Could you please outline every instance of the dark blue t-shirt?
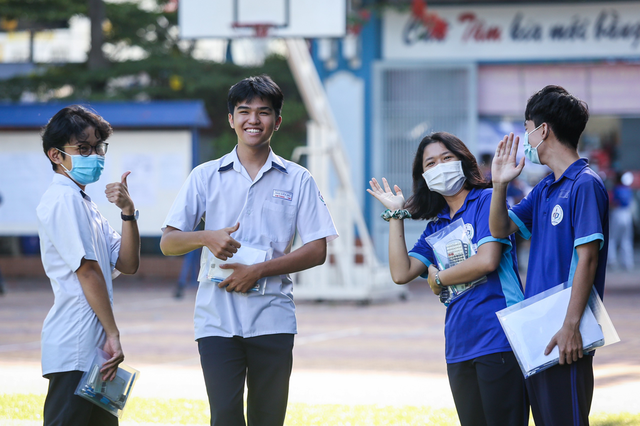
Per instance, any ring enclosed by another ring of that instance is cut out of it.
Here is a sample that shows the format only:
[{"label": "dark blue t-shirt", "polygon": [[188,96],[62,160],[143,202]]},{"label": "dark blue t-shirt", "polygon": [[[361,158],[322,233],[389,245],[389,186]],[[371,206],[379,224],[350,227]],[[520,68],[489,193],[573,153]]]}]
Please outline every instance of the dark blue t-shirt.
[{"label": "dark blue t-shirt", "polygon": [[608,248],[609,220],[608,215],[609,203],[607,191],[600,177],[588,167],[587,159],[579,159],[566,169],[562,176],[556,181],[552,173],[536,185],[530,193],[517,205],[511,208],[509,216],[519,228],[519,232],[524,238],[531,239],[531,244],[525,294],[526,299],[564,282],[572,283],[578,261],[576,247],[596,240],[600,240],[600,249],[594,285],[602,298],[604,292],[605,274]]},{"label": "dark blue t-shirt", "polygon": [[426,237],[448,225],[453,221],[462,218],[472,243],[476,248],[487,242],[498,242],[504,245],[499,268],[487,276],[487,282],[478,285],[463,293],[447,307],[445,322],[446,358],[447,363],[461,362],[481,356],[499,352],[512,351],[508,341],[496,316],[496,312],[523,300],[522,286],[517,270],[514,235],[504,239],[497,239],[491,236],[488,223],[492,189],[473,189],[467,196],[463,205],[451,219],[448,206],[432,221],[428,223],[424,232],[409,254],[428,266],[436,263],[432,249],[426,241]]},{"label": "dark blue t-shirt", "polygon": [[626,208],[630,206],[633,198],[633,193],[632,189],[628,186],[619,184],[614,187],[613,193],[613,197],[614,205],[618,207]]}]

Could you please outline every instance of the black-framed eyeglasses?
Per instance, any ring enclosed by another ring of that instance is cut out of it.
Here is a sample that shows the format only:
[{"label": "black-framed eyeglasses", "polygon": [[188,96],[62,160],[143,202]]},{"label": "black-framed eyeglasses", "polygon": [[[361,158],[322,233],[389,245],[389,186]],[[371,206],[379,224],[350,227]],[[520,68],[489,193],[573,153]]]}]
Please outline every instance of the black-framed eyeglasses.
[{"label": "black-framed eyeglasses", "polygon": [[90,156],[93,151],[98,155],[103,156],[107,153],[109,143],[103,142],[99,142],[94,146],[87,144],[82,143],[77,145],[71,145],[63,146],[63,148],[69,147],[76,148],[81,156],[86,157]]}]

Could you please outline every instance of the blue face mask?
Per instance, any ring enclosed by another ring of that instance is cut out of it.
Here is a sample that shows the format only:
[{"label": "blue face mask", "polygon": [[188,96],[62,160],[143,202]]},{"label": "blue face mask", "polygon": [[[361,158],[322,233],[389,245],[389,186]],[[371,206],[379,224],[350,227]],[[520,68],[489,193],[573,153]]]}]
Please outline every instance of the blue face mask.
[{"label": "blue face mask", "polygon": [[78,155],[72,155],[64,153],[72,158],[72,169],[68,170],[64,165],[60,164],[67,173],[68,176],[80,185],[86,185],[98,181],[104,168],[104,163],[105,159],[104,156],[96,155],[92,155],[85,157]]},{"label": "blue face mask", "polygon": [[525,132],[524,139],[524,153],[526,158],[530,161],[535,164],[541,164],[538,153],[538,148],[544,141],[543,139],[535,148],[531,146],[528,139],[530,134],[534,132],[542,126],[541,124],[529,133]]}]

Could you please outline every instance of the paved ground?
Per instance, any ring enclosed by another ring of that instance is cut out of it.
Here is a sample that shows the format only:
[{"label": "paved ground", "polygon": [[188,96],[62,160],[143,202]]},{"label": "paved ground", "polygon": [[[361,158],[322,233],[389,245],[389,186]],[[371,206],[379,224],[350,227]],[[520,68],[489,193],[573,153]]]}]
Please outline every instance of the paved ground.
[{"label": "paved ground", "polygon": [[[291,402],[400,405],[454,407],[445,374],[443,331],[444,310],[435,297],[426,291],[424,282],[410,284],[411,296],[407,301],[394,300],[365,306],[341,303],[298,303],[299,334],[296,339],[294,372],[292,376]],[[172,299],[173,283],[130,280],[126,277],[116,280],[115,307],[127,363],[143,372],[133,392],[137,396],[181,397],[205,399],[206,395],[199,367],[197,349],[193,339],[192,317],[195,288],[189,288],[183,300]],[[593,412],[640,412],[637,397],[640,393],[640,318],[637,307],[640,303],[640,269],[632,273],[609,273],[605,304],[623,342],[598,350],[595,362],[596,385]],[[42,322],[52,303],[53,297],[47,280],[9,281],[7,294],[0,298],[0,393],[46,393],[46,381],[40,377],[40,349],[39,340]]]}]

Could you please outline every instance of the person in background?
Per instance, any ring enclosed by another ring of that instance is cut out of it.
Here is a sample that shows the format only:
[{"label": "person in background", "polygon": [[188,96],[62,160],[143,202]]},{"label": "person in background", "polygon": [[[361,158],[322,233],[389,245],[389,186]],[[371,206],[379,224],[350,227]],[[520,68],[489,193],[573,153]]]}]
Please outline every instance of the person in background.
[{"label": "person in background", "polygon": [[633,176],[631,172],[622,173],[618,172],[616,176],[616,183],[613,189],[611,206],[612,208],[610,224],[609,265],[615,267],[621,267],[628,271],[633,271],[634,265],[633,240],[634,236],[632,210],[633,195],[633,191],[630,186],[633,182]]},{"label": "person in background", "polygon": [[0,296],[4,295],[6,290],[5,291],[5,286],[4,279],[0,270]]},{"label": "person in background", "polygon": [[184,254],[182,265],[174,295],[175,299],[183,299],[187,285],[193,283],[197,283],[200,259],[201,254],[201,250],[195,250]]},{"label": "person in background", "polygon": [[[5,288],[5,282],[1,272],[0,270],[0,296],[2,296],[4,295],[6,291]],[[2,196],[0,193],[0,206],[1,206],[3,201]]]}]

